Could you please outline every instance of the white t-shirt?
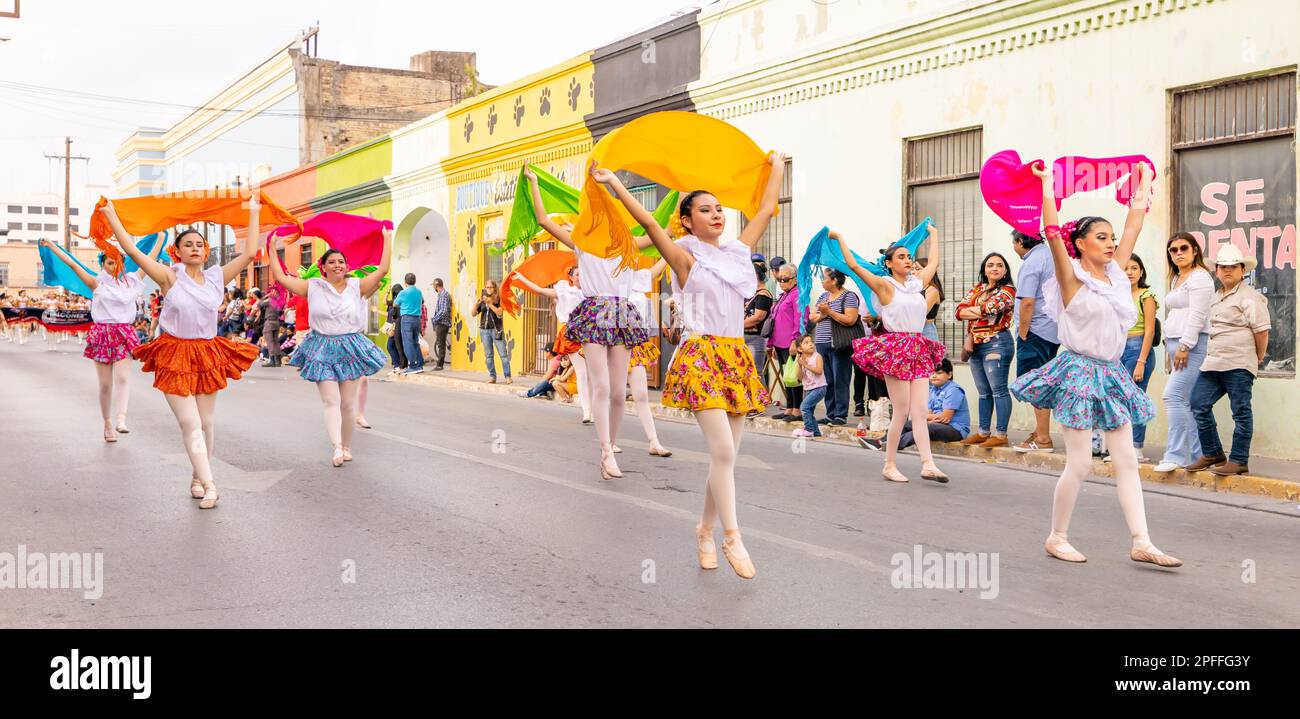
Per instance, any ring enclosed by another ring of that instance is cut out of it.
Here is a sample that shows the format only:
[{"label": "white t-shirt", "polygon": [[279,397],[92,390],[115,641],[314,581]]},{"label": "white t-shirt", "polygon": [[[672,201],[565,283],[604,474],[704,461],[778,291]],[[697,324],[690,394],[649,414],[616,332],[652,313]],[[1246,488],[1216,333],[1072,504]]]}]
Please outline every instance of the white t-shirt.
[{"label": "white t-shirt", "polygon": [[558,322],[567,323],[569,317],[573,311],[584,299],[584,293],[567,281],[559,281],[553,287],[556,293],[555,311]]},{"label": "white t-shirt", "polygon": [[135,272],[123,272],[120,279],[116,279],[106,272],[100,272],[96,277],[98,285],[92,294],[91,307],[91,315],[93,322],[103,324],[130,324],[134,322],[137,314],[137,301],[144,289],[143,283]]},{"label": "white t-shirt", "polygon": [[308,280],[309,325],[315,332],[325,335],[341,335],[364,332],[366,324],[366,303],[359,290],[360,278],[348,277],[343,291],[339,292],[326,280],[317,277]]},{"label": "white t-shirt", "polygon": [[920,333],[924,328],[927,311],[923,289],[920,279],[915,276],[910,276],[905,284],[901,284],[891,276],[885,278],[895,287],[894,295],[890,303],[880,308],[880,318],[885,328],[891,332],[908,333]]},{"label": "white t-shirt", "polygon": [[1084,272],[1078,260],[1071,260],[1072,267],[1083,285],[1075,295],[1066,309],[1063,305],[1059,284],[1054,276],[1044,283],[1043,291],[1047,314],[1058,323],[1058,334],[1062,347],[1072,352],[1108,362],[1118,362],[1124,353],[1128,330],[1137,322],[1137,308],[1132,299],[1130,281],[1114,259],[1106,265],[1108,284]]},{"label": "white t-shirt", "polygon": [[619,257],[603,258],[575,249],[581,277],[581,289],[585,297],[617,297],[627,299],[632,293],[632,284],[634,280],[634,272],[630,270],[617,271],[622,261]]},{"label": "white t-shirt", "polygon": [[180,339],[211,339],[216,336],[218,312],[224,294],[222,268],[217,264],[203,271],[204,285],[199,285],[186,274],[183,263],[171,265],[177,279],[165,296],[159,318],[159,325],[164,332]]},{"label": "white t-shirt", "polygon": [[692,236],[688,236],[676,241],[678,246],[691,253],[695,260],[684,285],[678,285],[679,277],[673,276],[674,294],[677,298],[685,331],[691,336],[710,335],[718,337],[744,338],[745,299],[753,294],[756,283],[755,271],[750,260],[750,248],[738,240],[725,240],[715,247]]},{"label": "white t-shirt", "polygon": [[1186,338],[1185,345],[1192,346],[1197,344],[1199,335],[1210,331],[1209,308],[1214,296],[1215,288],[1210,273],[1197,267],[1179,286],[1170,290],[1166,297],[1165,306],[1166,317],[1163,326],[1163,334],[1165,338],[1172,339]]}]

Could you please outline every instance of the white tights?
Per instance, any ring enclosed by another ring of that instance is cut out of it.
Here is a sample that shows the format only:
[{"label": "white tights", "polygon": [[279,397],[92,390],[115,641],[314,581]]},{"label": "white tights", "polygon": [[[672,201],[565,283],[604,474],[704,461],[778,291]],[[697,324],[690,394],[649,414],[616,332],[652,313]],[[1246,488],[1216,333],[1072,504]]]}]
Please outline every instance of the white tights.
[{"label": "white tights", "polygon": [[[121,360],[110,365],[97,362],[95,364],[98,379],[99,403],[103,421],[109,422],[118,417],[124,418],[127,413],[129,396],[129,385],[128,378],[131,364],[129,360]],[[116,400],[116,408],[113,407]]]},{"label": "white tights", "polygon": [[322,381],[316,383],[322,400],[325,427],[332,446],[350,447],[356,425],[355,420],[358,407],[359,380],[349,380],[344,382]]},{"label": "white tights", "polygon": [[183,396],[164,394],[166,400],[178,422],[185,450],[193,469],[194,476],[206,485],[213,482],[210,462],[214,446],[214,434],[213,417],[215,408],[216,394]]},{"label": "white tights", "polygon": [[611,453],[612,444],[617,435],[625,409],[624,389],[627,383],[630,349],[622,345],[611,346],[589,343],[584,345],[583,355],[591,370],[588,375],[589,383],[589,398],[602,453]]},{"label": "white tights", "polygon": [[[1111,455],[1119,501],[1135,547],[1145,549],[1153,549],[1149,536],[1137,460],[1132,438],[1132,428],[1129,423],[1104,433]],[[1067,428],[1064,431],[1066,447],[1066,466],[1055,488],[1052,515],[1052,537],[1064,541],[1079,491],[1092,468],[1091,431]]]},{"label": "white tights", "polygon": [[652,448],[656,448],[660,446],[651,408],[649,402],[647,369],[643,366],[636,366],[629,371],[630,385],[636,413],[645,432],[648,441]]},{"label": "white tights", "polygon": [[918,449],[923,465],[934,465],[934,459],[932,454],[927,420],[929,383],[927,379],[919,379],[907,381],[886,376],[886,386],[893,410],[890,426],[888,431],[885,468],[896,467],[896,459],[904,425],[910,417],[912,423],[914,440]]},{"label": "white tights", "polygon": [[577,379],[578,400],[583,413],[583,420],[592,419],[592,409],[587,362],[581,354],[573,353],[568,356],[574,368]]},{"label": "white tights", "polygon": [[740,415],[728,415],[723,409],[706,409],[695,413],[696,419],[704,435],[710,455],[710,460],[701,525],[705,527],[712,527],[720,520],[724,530],[738,530],[734,470],[742,438],[744,417]]}]

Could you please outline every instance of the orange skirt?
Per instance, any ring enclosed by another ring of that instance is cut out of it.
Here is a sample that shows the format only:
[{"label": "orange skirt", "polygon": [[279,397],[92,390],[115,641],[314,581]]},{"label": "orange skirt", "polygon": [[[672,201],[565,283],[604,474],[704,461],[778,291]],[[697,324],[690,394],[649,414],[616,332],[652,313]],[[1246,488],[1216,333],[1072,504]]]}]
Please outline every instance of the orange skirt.
[{"label": "orange skirt", "polygon": [[565,324],[560,324],[557,329],[557,335],[553,347],[553,353],[558,356],[581,353],[582,344],[572,340],[567,337]]},{"label": "orange skirt", "polygon": [[132,355],[143,362],[142,371],[155,373],[153,386],[165,393],[180,396],[211,394],[225,388],[229,379],[240,379],[260,354],[256,345],[235,342],[224,337],[209,339],[180,339],[164,333],[156,339],[137,347]]}]

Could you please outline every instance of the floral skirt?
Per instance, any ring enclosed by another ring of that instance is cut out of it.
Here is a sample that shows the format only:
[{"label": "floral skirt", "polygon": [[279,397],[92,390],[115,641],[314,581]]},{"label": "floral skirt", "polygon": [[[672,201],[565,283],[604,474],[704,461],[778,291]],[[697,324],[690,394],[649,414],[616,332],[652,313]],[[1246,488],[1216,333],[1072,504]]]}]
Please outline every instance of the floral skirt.
[{"label": "floral skirt", "polygon": [[236,342],[223,337],[208,339],[180,339],[164,333],[157,338],[134,349],[133,356],[143,361],[142,370],[155,374],[153,386],[165,393],[182,396],[210,394],[225,388],[229,379],[240,379],[260,354],[256,345]]},{"label": "floral skirt", "polygon": [[648,368],[657,364],[660,358],[661,354],[656,340],[652,338],[632,348],[629,365],[630,368],[639,367],[646,367]]},{"label": "floral skirt", "polygon": [[945,356],[945,346],[918,333],[889,332],[853,340],[853,361],[867,373],[881,379],[888,377],[908,381],[930,377]]},{"label": "floral skirt", "polygon": [[643,319],[635,306],[622,297],[586,297],[572,312],[566,325],[565,337],[580,344],[598,344],[606,346],[622,345],[632,348],[646,341],[650,337],[643,325]]},{"label": "floral skirt", "polygon": [[1155,416],[1155,403],[1135,384],[1130,373],[1118,362],[1109,362],[1074,353],[1067,350],[1045,365],[1018,378],[1009,388],[1013,396],[1040,409],[1050,409],[1058,423],[1074,429],[1111,431],[1127,424],[1139,425],[1149,423]]},{"label": "floral skirt", "polygon": [[289,364],[300,369],[300,377],[311,382],[329,381],[340,382],[354,380],[374,374],[384,367],[389,359],[376,344],[358,332],[341,335],[325,335],[312,330],[292,354]]},{"label": "floral skirt", "polygon": [[87,335],[83,356],[101,364],[111,364],[131,357],[133,352],[140,344],[137,333],[131,324],[123,323],[95,323]]},{"label": "floral skirt", "polygon": [[708,409],[723,409],[729,414],[744,414],[765,409],[770,398],[757,373],[750,350],[742,337],[721,337],[704,335],[688,338],[679,346],[665,375],[662,392],[662,405],[669,407],[683,408],[695,412]]},{"label": "floral skirt", "polygon": [[582,344],[570,339],[566,336],[566,324],[560,324],[557,329],[557,333],[553,348],[553,354],[560,356],[580,353],[582,348]]}]

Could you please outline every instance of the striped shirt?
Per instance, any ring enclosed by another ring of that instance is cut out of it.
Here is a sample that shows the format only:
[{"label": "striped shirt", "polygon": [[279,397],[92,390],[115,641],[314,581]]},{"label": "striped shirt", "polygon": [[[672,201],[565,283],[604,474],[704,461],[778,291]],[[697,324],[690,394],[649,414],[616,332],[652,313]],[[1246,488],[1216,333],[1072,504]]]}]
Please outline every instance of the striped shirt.
[{"label": "striped shirt", "polygon": [[[856,293],[845,290],[838,299],[830,300],[830,293],[822,293],[814,305],[818,305],[824,302],[829,302],[831,309],[836,312],[843,313],[850,307],[855,308],[859,307],[860,302]],[[814,339],[816,344],[832,344],[832,323],[836,321],[830,317],[826,317],[816,324]]]}]

